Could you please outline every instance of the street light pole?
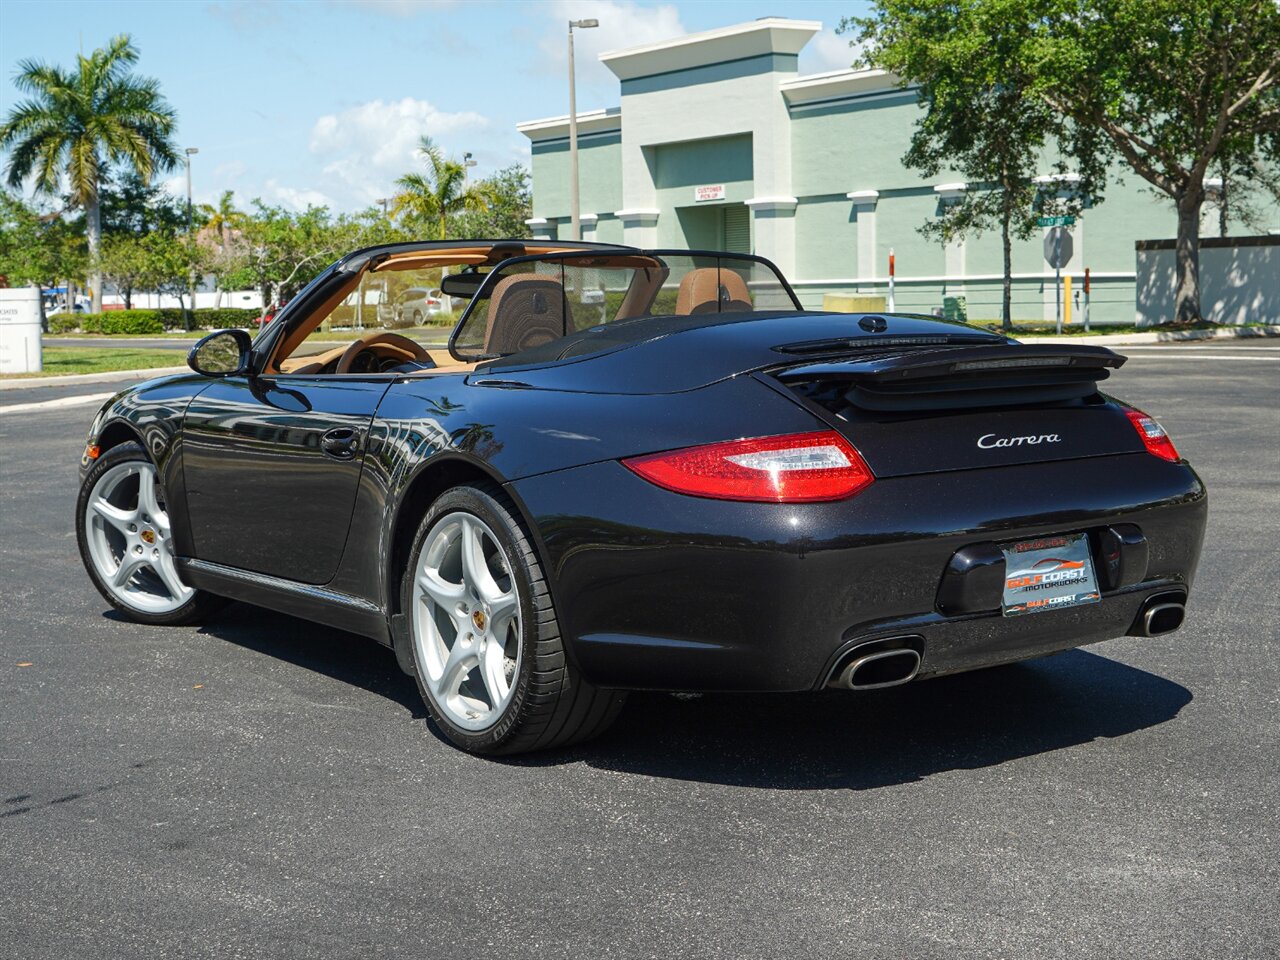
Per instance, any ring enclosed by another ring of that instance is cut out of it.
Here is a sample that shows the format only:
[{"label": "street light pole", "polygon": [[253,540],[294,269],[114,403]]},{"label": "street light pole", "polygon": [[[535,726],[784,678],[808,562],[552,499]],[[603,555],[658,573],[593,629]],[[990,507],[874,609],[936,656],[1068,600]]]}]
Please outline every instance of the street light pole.
[{"label": "street light pole", "polygon": [[598,27],[599,23],[597,19],[583,19],[568,21],[569,114],[570,172],[570,212],[571,216],[570,231],[572,240],[580,240],[580,207],[577,129],[576,86],[573,31],[575,27],[585,29]]},{"label": "street light pole", "polygon": [[[187,229],[189,249],[194,250],[193,223],[192,166],[192,156],[198,153],[198,148],[188,146],[185,150],[185,157],[187,188],[187,206],[186,211]],[[194,267],[190,272],[189,277],[190,309],[194,320],[194,315],[196,291],[196,280]]]},{"label": "street light pole", "polygon": [[477,165],[477,161],[474,160],[472,152],[464,152],[463,159],[464,189],[466,189],[469,183],[469,170]]}]

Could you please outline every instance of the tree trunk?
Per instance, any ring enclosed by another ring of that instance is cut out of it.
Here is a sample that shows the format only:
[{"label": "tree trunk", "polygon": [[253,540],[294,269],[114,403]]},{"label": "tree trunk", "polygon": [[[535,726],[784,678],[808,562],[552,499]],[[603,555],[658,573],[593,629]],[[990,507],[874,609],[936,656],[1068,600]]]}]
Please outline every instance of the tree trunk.
[{"label": "tree trunk", "polygon": [[89,279],[92,294],[91,313],[96,314],[102,313],[102,277],[100,261],[101,229],[99,200],[95,183],[92,195],[86,204],[86,229],[88,244],[90,274]]},{"label": "tree trunk", "polygon": [[1003,264],[1002,291],[1002,329],[1007,332],[1011,331],[1011,292],[1012,260],[1010,226],[1012,212],[1009,200],[1009,192],[1006,186],[1002,210],[1002,242]]},{"label": "tree trunk", "polygon": [[1198,247],[1199,241],[1199,224],[1203,193],[1203,189],[1190,189],[1177,201],[1178,225],[1175,247],[1176,275],[1175,302],[1175,321],[1181,324],[1195,323],[1201,320]]},{"label": "tree trunk", "polygon": [[128,310],[132,308],[132,284],[121,287],[121,291],[123,295],[124,303],[124,309]]}]

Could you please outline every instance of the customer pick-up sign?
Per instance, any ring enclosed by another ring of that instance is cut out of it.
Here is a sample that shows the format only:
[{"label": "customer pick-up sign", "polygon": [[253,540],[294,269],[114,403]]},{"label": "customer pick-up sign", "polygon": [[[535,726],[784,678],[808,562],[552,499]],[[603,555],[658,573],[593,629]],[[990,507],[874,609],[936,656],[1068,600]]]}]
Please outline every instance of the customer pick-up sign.
[{"label": "customer pick-up sign", "polygon": [[715,184],[713,185],[701,185],[695,187],[695,202],[701,202],[719,200],[723,200],[726,195],[725,184]]}]

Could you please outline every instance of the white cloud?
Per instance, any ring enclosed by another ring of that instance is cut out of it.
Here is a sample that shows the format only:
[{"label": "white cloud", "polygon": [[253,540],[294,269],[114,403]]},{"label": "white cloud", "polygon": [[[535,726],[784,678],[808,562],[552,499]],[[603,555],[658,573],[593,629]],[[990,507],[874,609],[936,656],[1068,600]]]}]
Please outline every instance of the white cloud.
[{"label": "white cloud", "polygon": [[265,200],[269,203],[276,203],[297,211],[302,211],[311,206],[333,206],[333,200],[322,192],[312,189],[299,189],[289,186],[281,185],[275,178],[266,181],[264,185]]},{"label": "white cloud", "polygon": [[461,134],[478,132],[488,125],[486,117],[471,111],[451,112],[441,111],[427,101],[407,97],[397,101],[374,100],[338,113],[321,116],[313,126],[309,146],[311,152],[322,160],[326,188],[340,198],[343,207],[368,205],[388,195],[396,178],[422,166],[416,151],[421,135],[431,136],[449,154],[454,153],[451,142]]},{"label": "white cloud", "polygon": [[378,14],[400,18],[410,18],[425,11],[445,9],[456,6],[457,0],[329,0],[330,6],[357,8],[360,12]]},{"label": "white cloud", "polygon": [[213,173],[216,180],[223,181],[235,181],[242,177],[248,171],[248,167],[244,161],[237,159],[220,164],[215,167]]},{"label": "white cloud", "polygon": [[850,46],[851,35],[839,36],[831,29],[826,29],[815,35],[801,52],[800,63],[802,73],[816,73],[850,68],[861,54],[863,45]]},{"label": "white cloud", "polygon": [[594,18],[600,20],[599,28],[574,30],[579,110],[614,104],[618,97],[618,80],[598,59],[599,53],[671,39],[686,33],[676,5],[641,6],[631,0],[555,0],[539,7],[554,20],[555,27],[546,34],[540,43],[542,64],[563,74],[567,69],[567,21]]}]

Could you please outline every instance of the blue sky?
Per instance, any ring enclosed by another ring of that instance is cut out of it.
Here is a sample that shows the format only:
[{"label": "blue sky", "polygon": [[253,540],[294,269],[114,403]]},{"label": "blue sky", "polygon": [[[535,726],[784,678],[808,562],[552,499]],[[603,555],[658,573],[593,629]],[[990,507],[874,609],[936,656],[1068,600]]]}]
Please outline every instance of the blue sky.
[{"label": "blue sky", "polygon": [[[842,16],[864,12],[864,0],[689,0],[673,3],[620,0],[360,0],[95,0],[0,0],[0,106],[6,114],[19,97],[11,82],[20,61],[30,58],[71,67],[81,46],[87,53],[117,33],[130,33],[142,54],[137,72],[156,77],[179,116],[179,146],[195,146],[194,191],[198,203],[212,201],[222,190],[234,190],[241,205],[254,197],[296,208],[319,202],[344,211],[362,208],[391,191],[393,178],[415,167],[413,149],[420,134],[430,134],[451,154],[474,153],[480,175],[528,157],[528,141],[514,129],[518,121],[567,113],[565,21],[596,16],[601,28],[577,32],[579,110],[617,105],[618,82],[595,58],[601,52],[774,15],[823,21],[824,28],[800,57],[802,74],[849,66],[848,42],[833,32]],[[185,181],[176,172],[168,182],[174,192],[185,192]]]}]

